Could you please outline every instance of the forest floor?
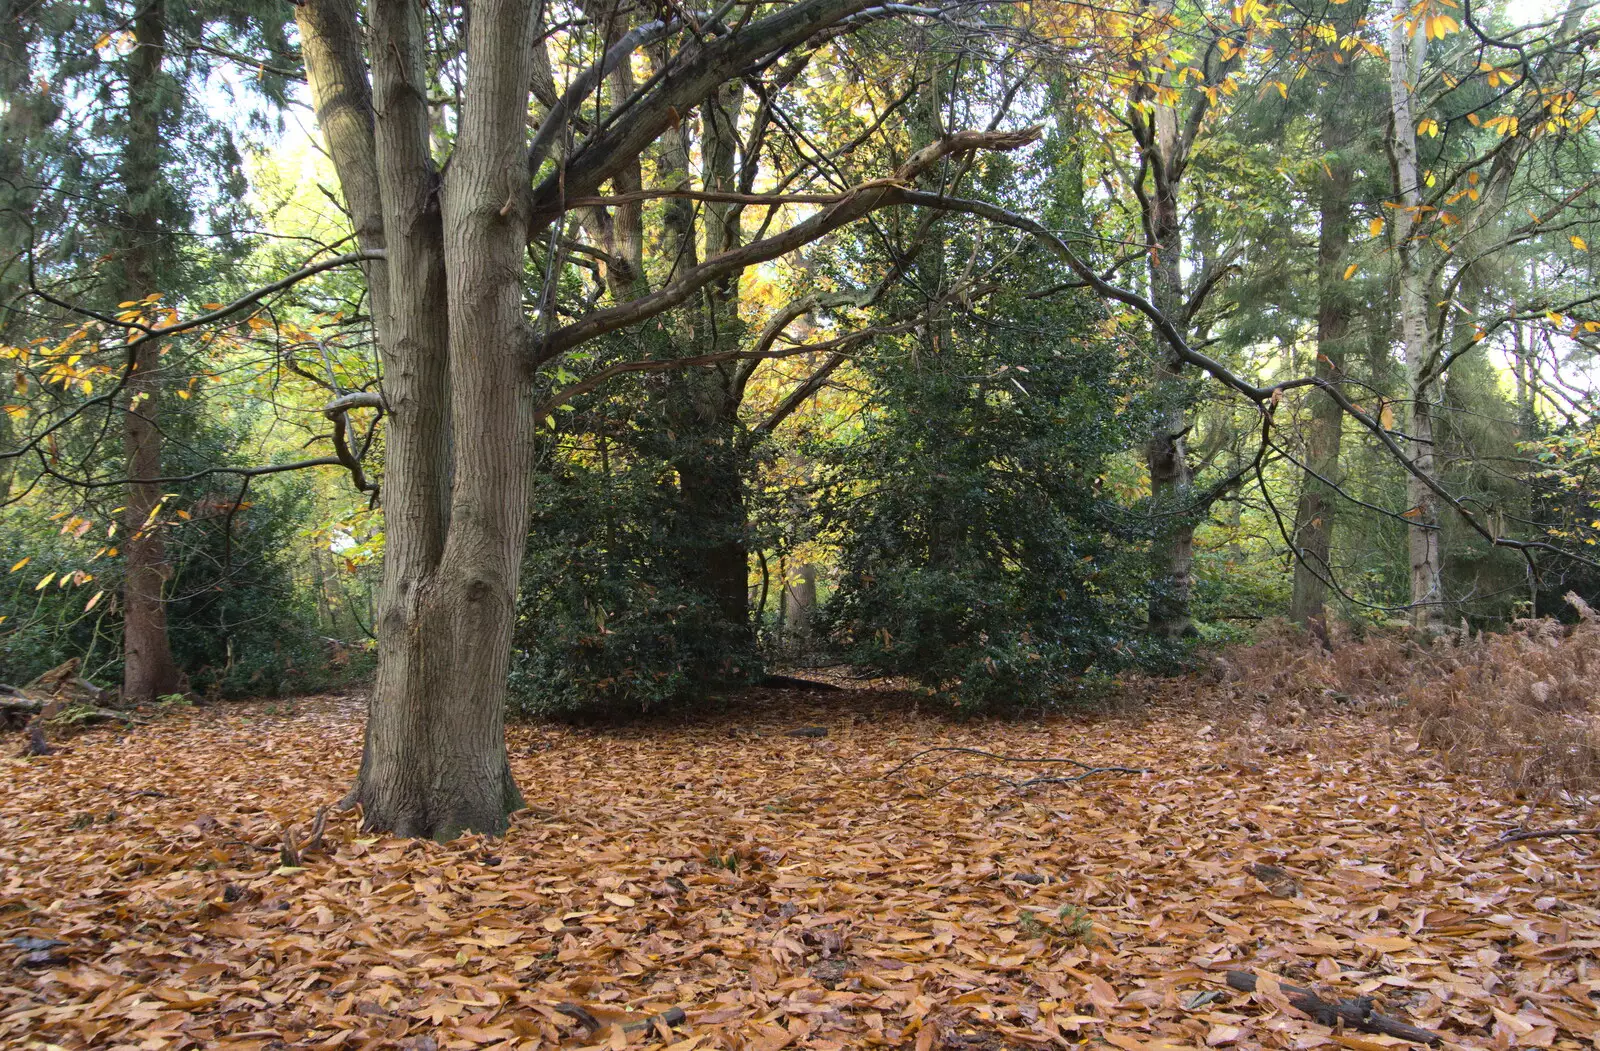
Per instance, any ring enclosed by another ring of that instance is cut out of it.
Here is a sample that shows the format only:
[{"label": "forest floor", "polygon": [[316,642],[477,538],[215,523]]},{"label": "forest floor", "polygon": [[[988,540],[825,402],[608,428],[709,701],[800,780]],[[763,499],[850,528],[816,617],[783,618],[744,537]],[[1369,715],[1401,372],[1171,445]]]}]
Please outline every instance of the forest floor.
[{"label": "forest floor", "polygon": [[[1380,1048],[1391,1038],[1323,1025],[1294,1010],[1269,979],[1249,995],[1226,988],[1229,967],[1313,987],[1327,999],[1372,995],[1380,1012],[1438,1032],[1448,1044],[1479,1048],[1595,1046],[1600,1033],[1600,839],[1580,837],[1499,842],[1512,829],[1570,824],[1578,815],[1559,803],[1511,800],[1492,781],[1452,772],[1377,710],[1241,711],[1205,700],[1206,684],[1180,679],[1090,716],[956,723],[920,711],[905,694],[754,692],[717,717],[617,730],[513,727],[512,763],[529,805],[504,838],[432,843],[361,837],[351,815],[330,815],[321,844],[289,866],[279,854],[287,826],[302,844],[318,807],[338,801],[358,762],[362,710],[358,699],[314,698],[180,710],[134,730],[87,732],[53,757],[6,760],[0,827],[0,1047],[559,1047],[1004,1049],[1040,1046]],[[1072,764],[1026,765],[936,747],[1145,769],[1028,786],[1021,781],[1083,774]],[[826,726],[827,736],[788,736],[803,726]]]}]

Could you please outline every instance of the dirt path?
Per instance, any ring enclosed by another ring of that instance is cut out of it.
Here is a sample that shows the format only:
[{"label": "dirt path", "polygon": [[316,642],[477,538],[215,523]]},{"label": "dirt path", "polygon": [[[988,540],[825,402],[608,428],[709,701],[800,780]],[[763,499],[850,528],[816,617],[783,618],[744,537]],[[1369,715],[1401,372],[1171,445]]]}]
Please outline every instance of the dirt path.
[{"label": "dirt path", "polygon": [[[1594,1047],[1600,991],[1600,869],[1594,840],[1538,840],[1495,849],[1495,837],[1526,820],[1527,806],[1497,799],[1369,720],[1343,715],[1262,737],[1228,738],[1197,716],[1170,712],[1014,724],[942,722],[887,694],[812,695],[764,691],[714,721],[622,731],[516,728],[512,760],[530,806],[505,838],[438,845],[358,837],[351,816],[330,817],[324,849],[285,869],[278,853],[285,825],[306,829],[316,808],[338,799],[357,763],[361,712],[354,701],[318,699],[187,712],[127,735],[87,734],[57,757],[7,761],[0,811],[0,1045],[21,1047],[612,1046],[775,1048],[1105,1046],[1380,1047],[1385,1038],[1335,1031],[1222,985],[1226,968],[1259,969],[1342,996],[1372,994],[1380,1008],[1469,1047]],[[939,746],[1151,769],[1020,789],[990,779],[1077,773],[943,752],[889,780],[883,776],[914,753]],[[673,1007],[688,1013],[675,1028],[614,1029]],[[827,726],[827,736],[786,736],[806,725]]]}]

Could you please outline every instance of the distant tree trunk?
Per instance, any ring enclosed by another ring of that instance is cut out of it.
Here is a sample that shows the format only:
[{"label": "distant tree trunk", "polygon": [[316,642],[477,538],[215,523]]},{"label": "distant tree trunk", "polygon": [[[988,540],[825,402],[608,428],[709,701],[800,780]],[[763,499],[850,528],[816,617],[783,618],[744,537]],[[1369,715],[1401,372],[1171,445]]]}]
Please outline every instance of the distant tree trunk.
[{"label": "distant tree trunk", "polygon": [[[170,575],[158,513],[163,488],[161,482],[137,480],[161,478],[163,461],[159,425],[162,380],[160,343],[150,339],[137,348],[128,385],[124,419],[124,455],[129,479],[123,520],[125,577],[123,594],[124,668],[123,693],[126,700],[145,701],[179,690],[182,678],[170,652],[163,587]],[[124,300],[138,300],[161,290],[157,258],[164,254],[168,234],[165,228],[160,160],[169,115],[163,98],[162,67],[166,52],[165,4],[159,0],[143,8],[133,25],[135,48],[129,64],[129,124],[122,162],[123,189],[127,199],[122,257]]]},{"label": "distant tree trunk", "polygon": [[[1404,24],[1410,9],[1406,0],[1394,0],[1390,12],[1389,53],[1394,171],[1400,206],[1394,210],[1394,234],[1399,268],[1400,302],[1407,381],[1406,429],[1410,440],[1408,451],[1418,471],[1431,477],[1435,473],[1434,414],[1436,391],[1425,267],[1420,257],[1421,245],[1415,234],[1421,203],[1415,122],[1412,111],[1412,94],[1426,51],[1426,35],[1420,32],[1408,37]],[[1431,635],[1443,630],[1445,619],[1438,505],[1435,493],[1415,474],[1407,474],[1409,541],[1411,624],[1421,632]]]},{"label": "distant tree trunk", "polygon": [[[745,437],[739,414],[744,390],[738,365],[686,369],[667,378],[666,418],[676,438],[673,463],[679,477],[680,536],[691,564],[688,582],[714,605],[730,632],[730,650],[741,651],[754,643],[750,614],[748,528],[744,486],[747,463]],[[742,85],[731,81],[702,104],[701,155],[705,186],[714,191],[736,191],[735,166],[739,141],[736,123],[742,99]],[[744,328],[738,316],[737,275],[709,286],[698,310],[691,310],[679,329],[698,354],[735,349],[743,344]],[[705,258],[739,247],[740,235],[737,206],[716,201],[702,207]],[[696,259],[695,210],[687,201],[669,215],[669,235],[677,244],[672,254],[690,263]],[[663,159],[674,170],[689,171],[692,162],[685,134],[663,135]]]},{"label": "distant tree trunk", "polygon": [[[0,342],[9,344],[8,329],[17,318],[16,301],[22,288],[22,268],[19,257],[27,242],[21,225],[13,220],[29,214],[32,203],[28,194],[19,189],[30,181],[25,179],[27,139],[35,129],[34,114],[36,102],[23,96],[21,90],[29,74],[28,52],[29,35],[24,33],[22,20],[17,17],[12,0],[0,0],[0,97],[8,100],[0,115],[0,261]],[[0,457],[0,503],[8,500],[17,462],[15,457]],[[0,411],[0,453],[11,452],[15,429],[10,414]]]},{"label": "distant tree trunk", "polygon": [[736,647],[752,641],[749,608],[749,560],[742,448],[738,434],[737,403],[730,397],[717,397],[723,391],[721,369],[693,369],[671,378],[679,411],[668,414],[675,425],[683,451],[673,459],[679,480],[680,535],[694,567],[689,570],[691,584],[711,601],[729,627]]},{"label": "distant tree trunk", "polygon": [[[1157,359],[1151,379],[1158,405],[1144,451],[1155,513],[1163,516],[1153,546],[1156,577],[1148,611],[1149,630],[1157,636],[1176,639],[1193,631],[1190,610],[1194,553],[1194,510],[1185,506],[1192,494],[1192,475],[1186,439],[1190,426],[1188,381],[1184,364],[1158,335],[1155,340]],[[1143,87],[1135,91],[1135,107],[1128,116],[1140,151],[1141,182],[1148,176],[1148,191],[1140,196],[1142,215],[1149,244],[1150,301],[1186,339],[1197,303],[1187,301],[1183,271],[1184,237],[1180,195],[1193,142],[1207,109],[1206,95],[1198,95],[1184,114],[1164,92]],[[1151,69],[1148,76],[1161,87],[1172,87],[1168,71]],[[1169,17],[1175,9],[1173,0],[1158,0],[1156,7]]]},{"label": "distant tree trunk", "polygon": [[[1338,482],[1344,412],[1330,396],[1318,391],[1312,394],[1307,462],[1296,512],[1295,543],[1299,553],[1294,566],[1290,618],[1303,627],[1324,616],[1337,495],[1333,488]],[[1352,168],[1344,153],[1355,136],[1346,114],[1332,113],[1324,119],[1324,148],[1328,157],[1326,177],[1321,183],[1318,258],[1318,311],[1314,375],[1330,383],[1342,382],[1353,307],[1343,275],[1350,236]]]},{"label": "distant tree trunk", "polygon": [[818,603],[815,564],[807,563],[801,566],[795,581],[784,581],[783,602],[787,632],[803,637],[810,634],[812,614]]},{"label": "distant tree trunk", "polygon": [[[1173,515],[1158,533],[1155,555],[1160,578],[1149,608],[1150,631],[1165,637],[1180,637],[1191,630],[1190,603],[1194,549],[1194,525],[1182,506],[1192,486],[1187,449],[1188,412],[1184,364],[1163,347],[1153,376],[1160,406],[1145,452],[1153,502],[1158,513]],[[1183,243],[1177,183],[1169,161],[1154,172],[1150,228],[1155,249],[1149,264],[1153,304],[1183,332],[1185,311],[1181,270]],[[1158,109],[1156,130],[1157,150],[1166,158],[1176,157],[1175,127],[1169,106]]]},{"label": "distant tree trunk", "polygon": [[1533,357],[1527,342],[1526,325],[1519,321],[1512,324],[1513,344],[1512,350],[1515,385],[1515,397],[1519,422],[1524,429],[1531,428],[1535,420],[1536,387]]},{"label": "distant tree trunk", "polygon": [[[0,458],[0,503],[4,503],[9,497],[15,469],[15,458]],[[9,415],[0,410],[0,452],[11,449],[14,436],[13,426]]]}]

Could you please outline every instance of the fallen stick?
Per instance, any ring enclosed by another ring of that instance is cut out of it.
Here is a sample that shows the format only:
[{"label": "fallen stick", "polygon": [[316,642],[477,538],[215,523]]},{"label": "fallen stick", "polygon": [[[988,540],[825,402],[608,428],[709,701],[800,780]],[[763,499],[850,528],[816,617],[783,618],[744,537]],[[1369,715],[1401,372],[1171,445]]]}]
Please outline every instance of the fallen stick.
[{"label": "fallen stick", "polygon": [[1503,834],[1496,843],[1502,844],[1525,840],[1569,836],[1600,836],[1600,827],[1595,828],[1566,828],[1531,830]]},{"label": "fallen stick", "polygon": [[[659,1022],[670,1028],[683,1023],[687,1016],[681,1008],[673,1007],[663,1012],[631,1021],[614,1023],[625,1035],[649,1031]],[[579,1003],[563,1002],[554,1008],[559,1012],[575,1019],[587,1030],[590,1038],[607,1028],[608,1023],[603,1022]]]},{"label": "fallen stick", "polygon": [[[1374,1012],[1371,998],[1346,999],[1335,1002],[1325,1001],[1307,989],[1285,983],[1278,983],[1290,1004],[1307,1014],[1319,1023],[1331,1027],[1341,1023],[1366,1032],[1390,1036],[1422,1044],[1437,1045],[1443,1040],[1438,1034]],[[1227,984],[1233,989],[1244,992],[1254,992],[1257,987],[1257,976],[1247,972],[1231,970],[1226,973]]]}]

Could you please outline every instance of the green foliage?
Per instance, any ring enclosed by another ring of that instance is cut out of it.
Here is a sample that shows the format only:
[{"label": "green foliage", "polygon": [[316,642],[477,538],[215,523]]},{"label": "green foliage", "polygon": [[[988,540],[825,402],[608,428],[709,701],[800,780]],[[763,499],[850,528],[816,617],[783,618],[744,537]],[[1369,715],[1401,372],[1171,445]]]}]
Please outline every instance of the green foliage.
[{"label": "green foliage", "polygon": [[[82,669],[87,676],[99,679],[113,669],[120,673],[120,619],[104,599],[86,612],[85,606],[96,590],[115,587],[118,568],[113,565],[85,564],[81,541],[61,531],[62,523],[30,507],[0,507],[0,573],[10,572],[0,578],[0,682],[22,685],[73,656],[83,657]],[[74,585],[74,570],[90,570],[97,578],[82,585]]]},{"label": "green foliage", "polygon": [[[267,479],[242,492],[231,476],[221,475],[176,484],[165,505],[163,533],[173,573],[166,586],[168,629],[175,660],[198,691],[225,696],[312,692],[347,684],[370,672],[371,656],[322,636],[299,570],[299,531],[307,513],[307,478]],[[0,571],[29,560],[0,583],[0,681],[22,683],[74,656],[82,657],[84,674],[103,685],[121,681],[121,557],[106,534],[112,509],[104,505],[121,494],[113,488],[94,505],[72,504],[71,511],[25,505],[0,509]],[[252,414],[238,414],[231,424],[178,411],[168,413],[169,469],[179,475],[240,458],[253,433]]]},{"label": "green foliage", "polygon": [[545,469],[534,477],[533,509],[514,639],[510,691],[512,709],[523,716],[584,718],[625,717],[684,703],[725,686],[748,682],[759,668],[740,630],[729,625],[713,601],[696,584],[697,565],[714,539],[681,511],[675,474],[664,456],[590,432],[577,431],[597,418],[592,412],[562,420],[572,428],[550,442]]},{"label": "green foliage", "polygon": [[954,319],[940,338],[889,342],[864,365],[877,392],[854,442],[818,452],[830,466],[819,507],[825,531],[842,552],[837,590],[825,613],[847,660],[885,674],[911,677],[962,712],[995,711],[1059,702],[1082,675],[1115,669],[1152,654],[1137,630],[1145,592],[1134,530],[1101,491],[1112,456],[1131,445],[1138,416],[1118,397],[1119,382],[1127,383],[1117,345],[1093,335],[1099,315],[1082,301],[1042,302],[1013,296]]},{"label": "green foliage", "polygon": [[1046,914],[1023,909],[1019,914],[1017,924],[1019,931],[1026,937],[1073,945],[1093,945],[1097,941],[1091,916],[1083,909],[1070,905],[1064,905],[1056,913],[1056,922],[1049,922],[1040,917]]}]

